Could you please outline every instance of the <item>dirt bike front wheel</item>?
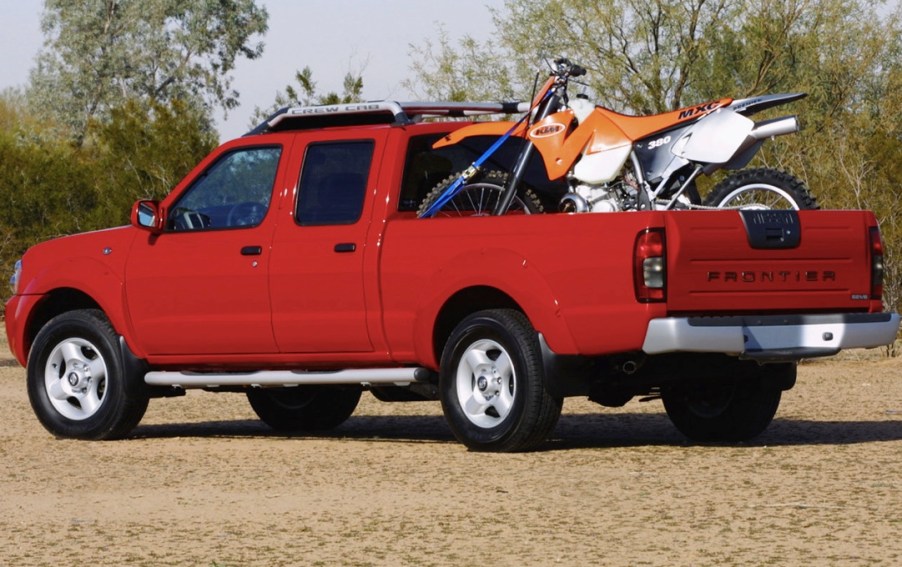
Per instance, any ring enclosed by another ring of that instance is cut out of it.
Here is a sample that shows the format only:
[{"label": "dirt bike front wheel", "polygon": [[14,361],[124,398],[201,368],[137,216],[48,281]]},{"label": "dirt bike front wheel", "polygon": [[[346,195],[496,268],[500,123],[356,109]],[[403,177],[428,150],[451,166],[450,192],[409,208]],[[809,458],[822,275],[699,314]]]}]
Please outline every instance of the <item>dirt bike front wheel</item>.
[{"label": "dirt bike front wheel", "polygon": [[810,192],[803,181],[786,172],[769,168],[758,168],[738,172],[726,178],[715,186],[704,200],[704,205],[711,207],[766,210],[773,209],[819,209],[816,199]]},{"label": "dirt bike front wheel", "polygon": [[[507,173],[495,170],[491,170],[480,174],[461,188],[459,192],[438,211],[434,216],[451,217],[488,216],[492,214],[504,191]],[[543,207],[538,197],[531,188],[522,188],[514,198],[506,214],[537,214],[543,212]],[[418,214],[424,213],[447,189],[461,174],[454,174],[438,184],[429,192],[420,205]]]}]

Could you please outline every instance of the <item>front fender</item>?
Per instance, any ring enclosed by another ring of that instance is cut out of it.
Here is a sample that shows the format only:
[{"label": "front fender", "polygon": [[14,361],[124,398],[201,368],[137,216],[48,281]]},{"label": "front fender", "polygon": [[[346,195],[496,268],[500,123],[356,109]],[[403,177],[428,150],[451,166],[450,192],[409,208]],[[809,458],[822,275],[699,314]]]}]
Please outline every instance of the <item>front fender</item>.
[{"label": "front fender", "polygon": [[78,291],[91,298],[106,315],[116,330],[123,335],[127,335],[128,325],[123,309],[124,301],[124,283],[120,275],[103,262],[90,258],[73,258],[47,266],[28,281],[21,295],[35,295],[46,296],[57,290],[68,289]]},{"label": "front fender", "polygon": [[103,311],[117,332],[125,337],[130,346],[134,347],[130,324],[124,309],[124,267],[135,230],[112,229],[53,240],[37,245],[26,252],[24,257],[17,306],[13,314],[17,320],[12,326],[17,334],[16,340],[24,354],[29,346],[27,334],[34,316],[46,298],[58,291],[69,290],[86,296]]},{"label": "front fender", "polygon": [[[464,139],[476,136],[492,136],[499,137],[504,135],[518,123],[511,121],[501,121],[499,122],[481,122],[466,126],[448,134],[437,141],[433,144],[433,149],[437,149],[443,147],[453,145]],[[515,137],[525,137],[526,131],[526,123],[520,122],[518,126],[511,135]]]}]

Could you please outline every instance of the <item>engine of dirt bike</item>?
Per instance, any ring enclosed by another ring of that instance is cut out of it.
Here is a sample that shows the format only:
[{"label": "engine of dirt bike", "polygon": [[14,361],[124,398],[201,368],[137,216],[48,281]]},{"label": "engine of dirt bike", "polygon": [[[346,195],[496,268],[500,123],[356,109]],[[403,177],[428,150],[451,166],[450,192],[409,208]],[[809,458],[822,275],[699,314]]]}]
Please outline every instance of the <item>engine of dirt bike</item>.
[{"label": "engine of dirt bike", "polygon": [[559,204],[559,211],[569,213],[596,212],[616,212],[634,209],[635,197],[635,189],[629,192],[619,180],[613,183],[598,185],[579,184],[571,188],[569,192],[563,196]]},{"label": "engine of dirt bike", "polygon": [[571,176],[569,190],[561,199],[559,203],[559,211],[567,213],[578,213],[589,212],[600,213],[639,210],[638,189],[639,185],[634,176],[628,169],[624,169],[621,175],[612,181],[607,183],[591,184]]}]

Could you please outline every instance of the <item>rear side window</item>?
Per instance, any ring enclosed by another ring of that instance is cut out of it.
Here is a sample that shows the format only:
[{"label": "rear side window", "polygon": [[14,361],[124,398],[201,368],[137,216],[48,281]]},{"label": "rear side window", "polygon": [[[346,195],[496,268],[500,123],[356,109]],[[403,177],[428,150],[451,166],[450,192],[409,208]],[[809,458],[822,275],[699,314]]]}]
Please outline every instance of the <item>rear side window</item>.
[{"label": "rear side window", "polygon": [[302,167],[295,218],[297,223],[304,226],[338,224],[353,224],[360,218],[366,194],[366,189],[374,148],[374,142],[370,140],[313,144],[308,146]]},{"label": "rear side window", "polygon": [[[398,211],[416,211],[429,192],[442,181],[452,175],[458,175],[465,170],[498,139],[493,136],[476,136],[462,140],[456,144],[434,150],[431,145],[441,138],[444,134],[427,134],[411,138],[407,152]],[[534,151],[524,175],[523,184],[534,189],[548,208],[555,208],[560,197],[567,189],[565,180],[550,181],[540,154]],[[483,166],[483,170],[511,171],[522,149],[523,139],[512,137],[503,144]]]}]

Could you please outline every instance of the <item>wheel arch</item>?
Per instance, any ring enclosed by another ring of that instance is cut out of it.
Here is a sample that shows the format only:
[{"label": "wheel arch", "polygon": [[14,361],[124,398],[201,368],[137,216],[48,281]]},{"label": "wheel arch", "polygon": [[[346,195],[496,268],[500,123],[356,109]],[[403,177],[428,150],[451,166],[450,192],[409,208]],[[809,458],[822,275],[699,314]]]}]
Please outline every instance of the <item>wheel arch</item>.
[{"label": "wheel arch", "polygon": [[96,309],[103,310],[99,303],[92,297],[83,291],[73,288],[64,287],[52,290],[45,294],[40,302],[35,305],[30,314],[24,330],[23,344],[25,355],[29,352],[37,334],[51,319],[65,312],[83,309]]},{"label": "wheel arch", "polygon": [[[570,330],[560,312],[558,302],[547,283],[536,270],[523,269],[524,260],[519,257],[508,257],[509,263],[505,262],[505,254],[500,253],[491,260],[496,274],[507,274],[502,281],[471,283],[449,288],[446,293],[436,295],[445,298],[436,308],[420,311],[420,353],[428,353],[436,367],[448,338],[454,329],[467,315],[486,309],[509,308],[523,313],[534,328],[544,336],[549,345],[559,352],[575,352],[576,348]],[[477,269],[467,273],[491,273],[487,266],[485,271]],[[432,322],[431,328],[422,326],[426,322]],[[422,316],[431,312],[433,316]]]},{"label": "wheel arch", "polygon": [[24,268],[22,286],[13,309],[7,306],[7,318],[14,318],[7,326],[11,346],[15,345],[17,358],[20,354],[27,359],[34,340],[41,328],[54,317],[66,312],[81,309],[96,309],[102,312],[118,334],[124,337],[130,346],[134,347],[133,335],[126,308],[124,281],[126,254],[105,253],[99,258],[85,252],[86,244],[102,235],[109,235],[111,239],[100,241],[109,250],[120,248],[116,230],[112,230],[69,237],[39,245],[27,252],[23,259]]},{"label": "wheel arch", "polygon": [[516,310],[525,313],[523,308],[508,294],[494,287],[482,285],[477,285],[460,290],[447,299],[436,316],[432,335],[432,352],[436,360],[440,360],[442,352],[449,337],[457,325],[466,317],[475,312],[487,309],[504,308]]},{"label": "wheel arch", "polygon": [[[24,317],[24,324],[18,332],[20,336],[13,342],[20,347],[22,359],[27,360],[35,338],[42,328],[53,318],[67,312],[85,309],[95,309],[101,311],[111,324],[118,334],[126,339],[126,343],[132,343],[128,339],[128,325],[123,312],[112,309],[107,303],[96,298],[105,297],[103,293],[91,292],[71,286],[59,286],[42,293],[38,296],[22,296],[36,299],[33,305],[28,306],[28,301],[19,305],[24,309],[15,315]],[[120,292],[120,285],[106,291]]]}]

